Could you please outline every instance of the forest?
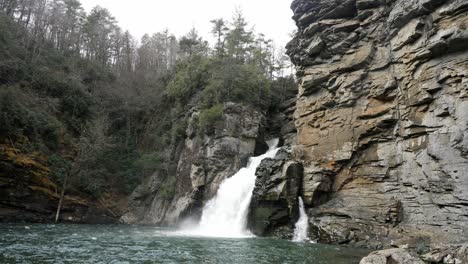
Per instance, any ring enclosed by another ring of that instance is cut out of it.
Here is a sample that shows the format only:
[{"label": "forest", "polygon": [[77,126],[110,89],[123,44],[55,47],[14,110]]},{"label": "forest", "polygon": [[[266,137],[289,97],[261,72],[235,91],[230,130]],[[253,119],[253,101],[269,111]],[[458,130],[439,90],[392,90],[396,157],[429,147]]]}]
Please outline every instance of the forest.
[{"label": "forest", "polygon": [[278,111],[277,106],[296,88],[289,61],[283,49],[277,49],[272,41],[262,34],[255,32],[238,9],[230,19],[220,18],[211,21],[214,44],[202,39],[195,28],[183,36],[175,36],[168,30],[152,34],[146,34],[138,40],[119,26],[117,21],[107,9],[97,6],[87,13],[78,0],[0,0],[0,162],[2,166],[0,177],[7,178],[13,174],[39,186],[44,193],[58,193],[68,175],[67,193],[99,199],[129,195],[142,179],[158,170],[169,170],[173,166],[170,155],[164,154],[167,148],[186,138],[186,114],[194,109],[201,112],[197,129],[199,134],[210,133],[210,128],[222,115],[222,105],[229,101],[252,106],[265,113]]}]

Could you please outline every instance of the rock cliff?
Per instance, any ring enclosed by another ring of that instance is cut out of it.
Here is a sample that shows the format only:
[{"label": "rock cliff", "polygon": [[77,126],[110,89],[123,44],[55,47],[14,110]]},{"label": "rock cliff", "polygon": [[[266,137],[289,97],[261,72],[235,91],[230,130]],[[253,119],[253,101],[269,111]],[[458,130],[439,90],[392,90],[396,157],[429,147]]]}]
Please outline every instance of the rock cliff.
[{"label": "rock cliff", "polygon": [[[263,153],[268,147],[263,139],[267,124],[266,115],[250,107],[234,103],[226,103],[220,120],[207,132],[201,132],[198,127],[199,111],[193,110],[188,117],[187,138],[175,147],[175,152],[173,159],[177,161],[173,175],[169,174],[165,175],[159,172],[150,177],[134,191],[131,197],[131,210],[121,218],[125,223],[156,224],[172,225],[187,216],[194,217],[200,216],[200,210],[205,202],[214,196],[219,186],[223,180],[233,175],[242,167],[246,165],[248,158],[254,155]],[[172,187],[167,184],[172,179]],[[168,188],[173,188],[168,194]]]},{"label": "rock cliff", "polygon": [[441,244],[459,244],[468,240],[468,11],[468,2],[464,0],[296,0],[291,3],[298,29],[296,36],[288,45],[288,53],[296,66],[299,85],[299,92],[294,116],[298,139],[289,149],[290,158],[285,161],[279,158],[259,170],[250,222],[256,234],[271,234],[285,228],[290,229],[297,216],[297,194],[303,196],[310,219],[310,236],[320,242],[358,245],[377,248],[393,245],[408,245],[422,253]]}]

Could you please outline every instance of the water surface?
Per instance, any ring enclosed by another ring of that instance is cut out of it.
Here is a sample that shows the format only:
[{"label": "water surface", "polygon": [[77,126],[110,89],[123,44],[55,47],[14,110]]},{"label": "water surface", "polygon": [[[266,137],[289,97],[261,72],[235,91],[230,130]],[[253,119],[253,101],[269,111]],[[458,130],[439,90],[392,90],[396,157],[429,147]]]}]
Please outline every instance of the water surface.
[{"label": "water surface", "polygon": [[367,253],[361,250],[308,243],[297,243],[279,239],[259,238],[247,238],[233,239],[173,236],[171,230],[145,226],[95,225],[46,225],[0,224],[0,263],[123,263],[220,263],[225,264],[236,263],[292,263],[337,264],[348,264],[359,263],[360,258]]}]

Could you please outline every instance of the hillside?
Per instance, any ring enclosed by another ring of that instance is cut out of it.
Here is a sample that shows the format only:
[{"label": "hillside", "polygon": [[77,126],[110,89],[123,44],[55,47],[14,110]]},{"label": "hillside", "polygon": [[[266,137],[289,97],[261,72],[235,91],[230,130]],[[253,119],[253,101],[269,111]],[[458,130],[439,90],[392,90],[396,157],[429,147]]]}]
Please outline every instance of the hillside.
[{"label": "hillside", "polygon": [[[187,138],[211,136],[222,119],[230,114],[233,105],[269,116],[279,113],[278,105],[295,95],[294,78],[285,74],[285,57],[275,54],[270,40],[250,30],[241,13],[236,13],[232,21],[221,19],[213,21],[213,33],[219,41],[212,47],[193,29],[184,36],[177,38],[167,31],[144,36],[139,42],[118,26],[116,20],[105,8],[97,7],[86,14],[77,0],[58,1],[8,2],[0,4],[0,62],[0,145],[1,221],[52,221],[66,178],[67,180],[62,219],[74,222],[116,222],[128,209],[127,198],[148,176],[164,185],[163,200],[172,200],[174,195],[180,195],[174,189],[186,180],[175,175],[181,148]],[[251,134],[252,139],[257,141],[257,134]],[[244,154],[251,156],[253,149]]]}]

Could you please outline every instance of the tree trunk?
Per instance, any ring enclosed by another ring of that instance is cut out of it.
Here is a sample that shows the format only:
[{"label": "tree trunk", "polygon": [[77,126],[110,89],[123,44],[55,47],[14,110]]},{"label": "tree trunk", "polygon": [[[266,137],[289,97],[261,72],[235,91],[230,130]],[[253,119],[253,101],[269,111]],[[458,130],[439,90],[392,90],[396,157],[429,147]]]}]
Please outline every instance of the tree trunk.
[{"label": "tree trunk", "polygon": [[68,177],[69,177],[69,173],[68,172],[65,176],[64,182],[63,184],[61,193],[58,206],[57,209],[55,219],[55,223],[57,223],[59,218],[60,212],[64,197],[67,183]]}]

